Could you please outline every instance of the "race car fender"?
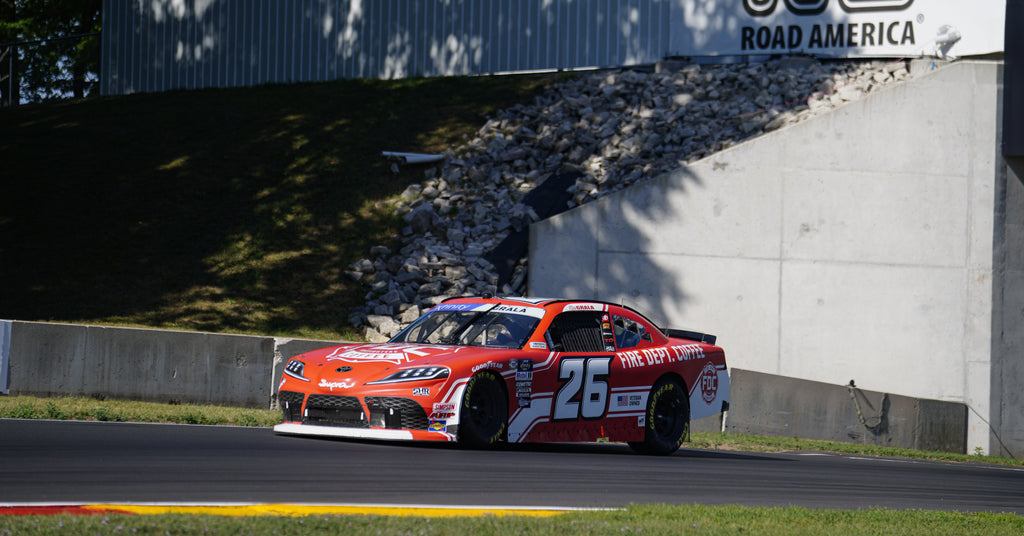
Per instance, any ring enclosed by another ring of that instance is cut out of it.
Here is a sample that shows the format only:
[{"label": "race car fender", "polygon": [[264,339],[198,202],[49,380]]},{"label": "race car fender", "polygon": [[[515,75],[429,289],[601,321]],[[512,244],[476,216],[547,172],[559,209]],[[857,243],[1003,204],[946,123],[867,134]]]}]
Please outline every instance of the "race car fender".
[{"label": "race car fender", "polygon": [[730,393],[730,382],[728,372],[724,364],[716,365],[709,360],[690,388],[690,419],[694,420],[727,410]]}]

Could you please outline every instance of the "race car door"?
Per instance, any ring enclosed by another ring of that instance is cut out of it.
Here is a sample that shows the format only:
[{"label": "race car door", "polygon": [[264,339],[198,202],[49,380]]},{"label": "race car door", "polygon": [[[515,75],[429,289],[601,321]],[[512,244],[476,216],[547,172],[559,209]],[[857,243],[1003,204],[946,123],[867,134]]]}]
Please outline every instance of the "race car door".
[{"label": "race car door", "polygon": [[513,413],[509,423],[509,441],[592,441],[604,435],[604,422],[607,413],[610,393],[608,380],[615,354],[614,335],[609,314],[600,310],[571,310],[568,305],[551,323],[545,335],[546,342],[552,352],[546,361],[535,366],[531,375],[531,398],[527,401],[519,400],[519,410]]}]

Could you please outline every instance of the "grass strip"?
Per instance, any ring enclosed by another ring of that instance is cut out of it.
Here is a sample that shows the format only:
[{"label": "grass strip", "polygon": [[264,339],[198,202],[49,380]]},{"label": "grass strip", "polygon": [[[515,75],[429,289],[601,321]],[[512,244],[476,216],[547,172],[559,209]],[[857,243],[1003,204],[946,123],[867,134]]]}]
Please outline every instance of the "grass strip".
[{"label": "grass strip", "polygon": [[229,425],[259,427],[270,427],[282,421],[280,411],[192,404],[172,404],[79,397],[43,398],[28,396],[0,396],[0,418],[71,420],[123,422]]},{"label": "grass strip", "polygon": [[473,517],[403,516],[317,514],[299,517],[285,516],[226,516],[181,514],[80,516],[72,515],[0,517],[0,536],[57,534],[70,536],[135,534],[168,536],[201,534],[274,535],[336,535],[359,534],[395,535],[443,535],[447,534],[564,536],[602,534],[670,535],[685,534],[701,535],[734,534],[791,535],[865,535],[888,534],[922,535],[999,535],[1024,533],[1024,517],[1014,514],[972,513],[877,509],[848,511],[783,507],[775,508],[731,506],[677,505],[634,505],[621,510],[574,512],[547,517],[481,515]]}]

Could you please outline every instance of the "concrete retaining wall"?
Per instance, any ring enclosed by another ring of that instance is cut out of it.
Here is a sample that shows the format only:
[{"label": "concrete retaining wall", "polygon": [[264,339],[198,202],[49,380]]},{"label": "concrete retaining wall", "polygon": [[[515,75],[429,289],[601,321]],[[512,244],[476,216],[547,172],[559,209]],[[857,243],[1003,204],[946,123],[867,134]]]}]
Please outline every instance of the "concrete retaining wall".
[{"label": "concrete retaining wall", "polygon": [[[1022,407],[1019,399],[1007,408],[1005,398],[993,399],[993,383],[1014,357],[1011,343],[1001,344],[993,327],[1002,306],[1000,331],[1024,333],[1024,296],[1014,285],[1020,272],[993,269],[997,251],[1020,249],[1006,242],[1008,234],[997,231],[1005,198],[1006,164],[999,155],[1000,63],[960,62],[916,76],[912,81],[878,92],[830,113],[769,134],[531,226],[529,294],[540,296],[577,296],[631,304],[665,327],[693,329],[718,335],[731,367],[839,385],[854,380],[865,389],[969,405],[969,450],[999,451],[990,423],[1020,427]],[[1012,203],[1006,207],[1007,232],[1015,230],[1021,207]],[[1013,430],[1003,429],[1003,440],[1012,452],[1021,453],[1024,442],[1006,442]]]},{"label": "concrete retaining wall", "polygon": [[287,359],[302,352],[335,344],[331,342],[205,333],[26,322],[10,322],[9,361],[10,393],[43,396],[96,396],[156,402],[195,403],[250,407],[271,407],[282,367]]},{"label": "concrete retaining wall", "polygon": [[1024,275],[1024,157],[1008,158],[1008,172],[999,183],[1003,190],[996,197],[1004,202],[998,206],[996,232],[997,239],[996,266],[993,279],[994,297],[992,385],[991,404],[995,410],[991,416],[993,427],[991,442],[1001,448],[998,452],[1004,455],[1011,454],[1020,457],[1024,448],[1024,360]]},{"label": "concrete retaining wall", "polygon": [[[44,323],[0,321],[0,335],[4,324],[10,327],[10,338],[0,338],[0,357],[8,342],[10,394],[45,396],[96,396],[143,401],[208,404],[261,408],[271,407],[283,366],[293,355],[331,345],[336,342],[249,336]],[[859,423],[856,407],[845,387],[735,369],[731,370],[731,407],[724,424],[726,432],[819,439],[958,452],[965,452],[965,410],[964,405],[859,391],[864,416],[874,428]],[[694,421],[693,431],[722,431],[722,414]],[[0,379],[8,370],[0,359]]]},{"label": "concrete retaining wall", "polygon": [[964,404],[909,397],[785,377],[732,368],[730,409],[725,422],[725,432],[780,437],[793,437],[926,450],[966,453],[966,435],[967,409]]}]

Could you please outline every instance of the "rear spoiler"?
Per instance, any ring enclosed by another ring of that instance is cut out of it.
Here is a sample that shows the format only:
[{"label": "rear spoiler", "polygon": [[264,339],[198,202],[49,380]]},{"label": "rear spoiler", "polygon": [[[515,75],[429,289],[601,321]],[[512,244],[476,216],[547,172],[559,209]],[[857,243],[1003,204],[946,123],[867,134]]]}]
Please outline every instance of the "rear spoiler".
[{"label": "rear spoiler", "polygon": [[717,339],[716,335],[707,334],[694,331],[675,329],[664,329],[663,331],[666,336],[674,338],[678,338],[692,340],[714,345]]}]

